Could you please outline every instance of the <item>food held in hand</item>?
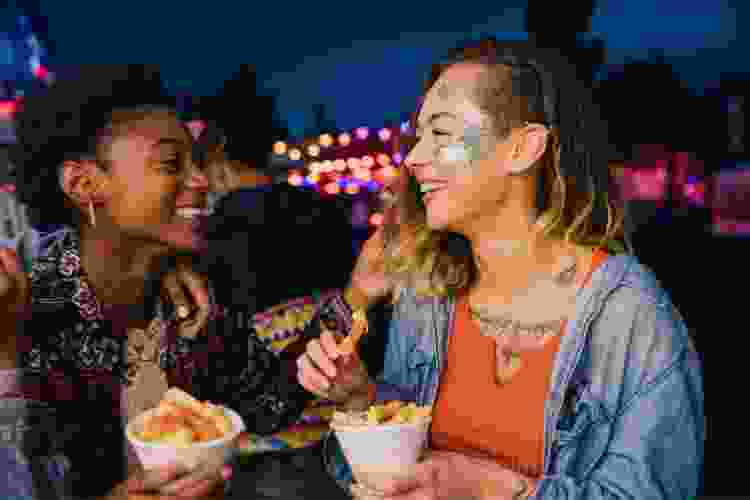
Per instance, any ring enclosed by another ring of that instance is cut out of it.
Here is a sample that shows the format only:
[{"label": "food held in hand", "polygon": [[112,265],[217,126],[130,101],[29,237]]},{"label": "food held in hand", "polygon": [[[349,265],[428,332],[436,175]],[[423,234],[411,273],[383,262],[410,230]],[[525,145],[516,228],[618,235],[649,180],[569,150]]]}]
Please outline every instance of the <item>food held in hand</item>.
[{"label": "food held in hand", "polygon": [[398,424],[405,424],[420,423],[431,418],[432,406],[418,406],[414,403],[408,403],[397,401],[390,401],[384,404],[374,405],[364,412],[335,412],[333,416],[333,424],[345,426],[364,426]]},{"label": "food held in hand", "polygon": [[186,447],[192,444],[220,439],[231,431],[232,426],[230,418],[226,415],[222,408],[207,402],[201,402],[177,388],[172,388],[167,392],[154,413],[145,419],[140,433],[136,433],[137,437],[146,442],[169,444],[180,447]]}]

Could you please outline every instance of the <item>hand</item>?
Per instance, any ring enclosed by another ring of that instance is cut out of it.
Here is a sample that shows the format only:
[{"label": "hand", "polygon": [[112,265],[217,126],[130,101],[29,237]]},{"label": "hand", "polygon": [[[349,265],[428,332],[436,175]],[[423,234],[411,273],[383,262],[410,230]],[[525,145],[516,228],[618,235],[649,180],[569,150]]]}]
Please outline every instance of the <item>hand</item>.
[{"label": "hand", "polygon": [[358,406],[367,405],[372,402],[366,401],[369,387],[371,381],[364,365],[356,354],[348,355],[344,354],[339,350],[336,340],[330,331],[324,331],[318,339],[314,339],[308,342],[306,352],[297,359],[297,377],[299,382],[305,389],[314,394],[338,403],[346,403]]},{"label": "hand", "polygon": [[210,306],[208,290],[208,283],[205,277],[193,270],[188,259],[182,259],[178,261],[177,269],[170,271],[164,278],[162,282],[162,289],[167,299],[174,305],[179,321],[179,335],[185,337],[194,338],[204,329],[208,322],[210,314]]},{"label": "hand", "polygon": [[30,297],[30,286],[29,279],[24,271],[22,263],[15,251],[5,248],[0,250],[0,320],[4,326],[4,330],[0,337],[0,368],[10,369],[17,366],[17,335],[16,326],[21,314],[27,305]]},{"label": "hand", "polygon": [[392,281],[386,274],[384,270],[384,261],[385,247],[384,230],[381,225],[376,231],[364,244],[352,273],[348,295],[356,297],[358,304],[351,305],[368,307],[381,298],[385,297],[391,292],[393,285]]},{"label": "hand", "polygon": [[410,476],[405,478],[395,478],[389,484],[379,485],[386,499],[399,500],[485,499],[517,500],[523,477],[490,460],[473,458],[459,453],[438,451],[430,451],[425,460],[417,465]]},{"label": "hand", "polygon": [[239,187],[239,177],[236,171],[232,166],[230,162],[224,158],[218,158],[213,161],[209,161],[206,170],[211,191],[218,193],[226,193],[234,190]]},{"label": "hand", "polygon": [[214,494],[217,490],[231,475],[231,469],[227,466],[222,467],[218,472],[215,467],[203,467],[185,476],[184,469],[176,465],[147,470],[139,469],[135,472],[123,483],[115,487],[103,500],[123,500],[131,498],[131,495],[147,495],[150,500],[174,500],[175,498],[198,499]]}]

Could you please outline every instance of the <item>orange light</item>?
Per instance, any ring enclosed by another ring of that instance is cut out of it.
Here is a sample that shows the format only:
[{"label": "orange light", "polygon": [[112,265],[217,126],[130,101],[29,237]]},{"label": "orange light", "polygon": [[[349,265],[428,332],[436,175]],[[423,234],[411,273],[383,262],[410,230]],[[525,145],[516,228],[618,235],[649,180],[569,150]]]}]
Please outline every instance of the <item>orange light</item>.
[{"label": "orange light", "polygon": [[282,155],[286,153],[287,151],[287,146],[285,142],[281,141],[278,141],[274,143],[273,150],[276,155]]},{"label": "orange light", "polygon": [[322,164],[321,163],[317,161],[312,161],[308,167],[310,174],[316,174],[316,175],[320,173],[322,168]]},{"label": "orange light", "polygon": [[347,133],[343,133],[339,135],[338,140],[339,144],[342,146],[347,146],[350,144],[351,140],[351,136]]},{"label": "orange light", "polygon": [[366,168],[372,168],[375,162],[372,156],[367,155],[362,157],[362,166]]},{"label": "orange light", "polygon": [[359,180],[367,182],[371,180],[372,178],[372,174],[370,170],[362,168],[361,168],[354,170],[354,177]]},{"label": "orange light", "polygon": [[326,148],[331,146],[333,142],[333,137],[329,134],[322,134],[319,139],[319,143],[322,147],[326,147]]},{"label": "orange light", "polygon": [[316,144],[312,144],[308,146],[307,150],[309,155],[313,157],[317,157],[319,155],[320,151],[320,147]]},{"label": "orange light", "polygon": [[334,182],[327,184],[324,189],[326,193],[333,195],[337,195],[340,191],[340,187],[339,189],[338,183]]},{"label": "orange light", "polygon": [[289,158],[293,161],[297,161],[301,159],[301,152],[297,149],[295,148],[289,151]]},{"label": "orange light", "polygon": [[383,221],[383,215],[380,213],[375,213],[371,215],[369,220],[371,225],[378,226],[382,225]]},{"label": "orange light", "polygon": [[358,193],[359,193],[360,189],[358,185],[354,183],[350,183],[346,188],[345,191],[347,194],[354,195]]}]

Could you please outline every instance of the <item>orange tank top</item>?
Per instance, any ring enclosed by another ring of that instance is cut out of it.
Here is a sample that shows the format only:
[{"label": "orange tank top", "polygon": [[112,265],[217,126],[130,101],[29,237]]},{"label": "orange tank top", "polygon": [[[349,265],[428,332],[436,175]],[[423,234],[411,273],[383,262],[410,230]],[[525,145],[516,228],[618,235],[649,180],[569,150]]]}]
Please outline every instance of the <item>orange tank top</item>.
[{"label": "orange tank top", "polygon": [[[445,367],[442,374],[431,427],[431,443],[433,449],[459,452],[470,455],[489,457],[509,469],[531,478],[540,478],[543,474],[544,444],[544,409],[556,355],[559,348],[562,332],[549,339],[541,350],[521,352],[523,366],[508,383],[501,386],[495,383],[495,347],[493,339],[481,335],[479,328],[471,318],[468,301],[465,295],[457,300],[453,330],[450,339]],[[594,252],[591,272],[608,256],[605,252]]]}]

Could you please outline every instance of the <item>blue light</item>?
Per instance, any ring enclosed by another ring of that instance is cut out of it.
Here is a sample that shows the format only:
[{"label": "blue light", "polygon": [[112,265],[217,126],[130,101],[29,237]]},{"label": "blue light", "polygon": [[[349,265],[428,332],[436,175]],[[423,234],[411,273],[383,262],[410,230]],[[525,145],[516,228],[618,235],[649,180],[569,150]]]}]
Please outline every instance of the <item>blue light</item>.
[{"label": "blue light", "polygon": [[698,181],[697,177],[693,176],[688,176],[687,183],[690,184],[694,184],[698,182]]},{"label": "blue light", "polygon": [[368,190],[372,192],[375,192],[379,190],[380,188],[380,184],[375,181],[371,181],[367,183]]},{"label": "blue light", "polygon": [[338,184],[340,188],[344,189],[347,187],[348,183],[346,178],[342,178],[338,180]]}]

